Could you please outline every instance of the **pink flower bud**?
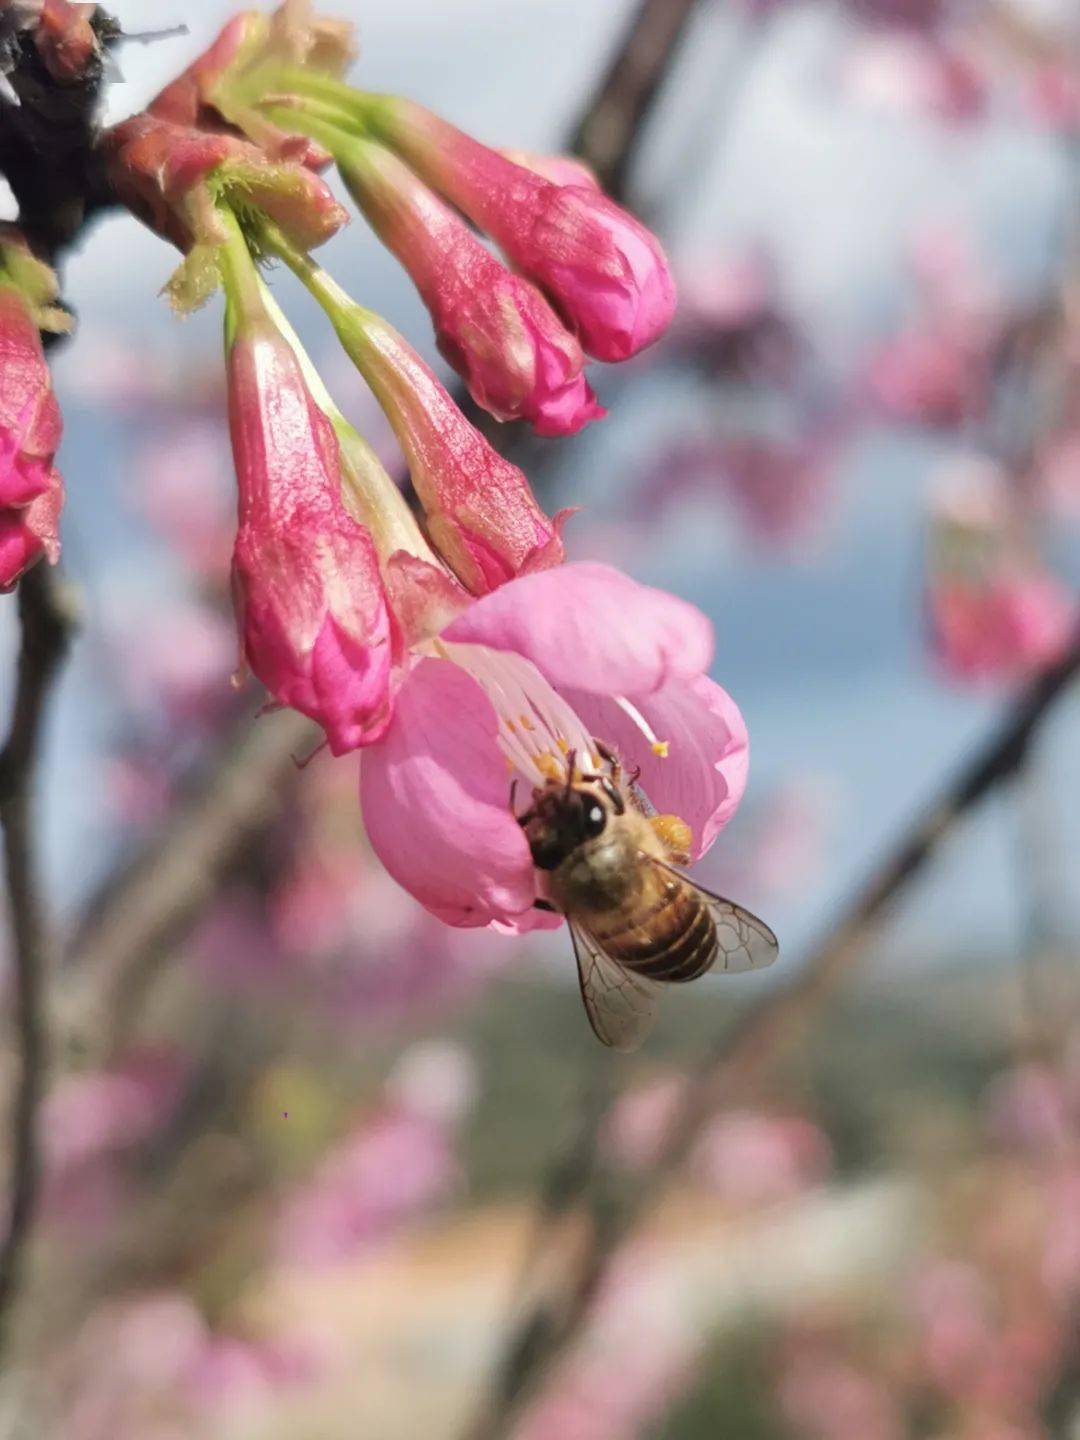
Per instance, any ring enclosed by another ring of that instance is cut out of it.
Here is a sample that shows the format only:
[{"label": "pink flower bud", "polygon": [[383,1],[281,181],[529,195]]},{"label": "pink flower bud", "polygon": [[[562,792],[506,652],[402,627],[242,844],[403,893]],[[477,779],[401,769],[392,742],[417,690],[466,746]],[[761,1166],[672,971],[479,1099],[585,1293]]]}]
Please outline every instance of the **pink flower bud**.
[{"label": "pink flower bud", "polygon": [[390,152],[364,141],[349,141],[337,152],[338,167],[348,188],[380,236],[407,269],[432,315],[439,351],[466,382],[475,401],[501,420],[527,418],[539,435],[571,434],[603,413],[582,373],[584,359],[578,340],[568,332],[536,287],[500,264],[460,220]]},{"label": "pink flower bud", "polygon": [[675,286],[657,238],[627,212],[587,184],[557,185],[482,145],[412,102],[394,100],[374,102],[367,117],[380,136],[499,245],[515,267],[543,287],[569,324],[579,333],[586,352],[604,361],[623,361],[656,341],[671,321],[675,306]]},{"label": "pink flower bud", "polygon": [[372,538],[344,506],[338,441],[330,421],[311,396],[295,352],[267,316],[241,313],[228,355],[229,415],[239,491],[239,524],[233,559],[233,588],[246,663],[277,700],[306,714],[323,726],[334,755],[381,737],[390,721],[391,624]]},{"label": "pink flower bud", "polygon": [[352,26],[348,22],[312,17],[308,6],[291,3],[281,6],[270,18],[256,11],[245,11],[231,19],[208,48],[152,102],[147,111],[161,119],[188,126],[220,131],[226,123],[238,128],[276,159],[290,159],[318,169],[329,163],[330,155],[317,142],[278,128],[247,103],[243,91],[249,73],[258,74],[268,61],[311,66],[320,72],[339,73],[353,56]]},{"label": "pink flower bud", "polygon": [[0,591],[9,591],[28,568],[43,556],[52,564],[59,558],[60,545],[58,530],[59,517],[63,504],[63,486],[59,473],[50,471],[49,489],[24,508],[0,509]]},{"label": "pink flower bud", "polygon": [[52,462],[61,437],[62,421],[43,352],[39,328],[66,329],[67,317],[53,306],[57,291],[54,273],[34,257],[16,231],[9,227],[0,232],[0,589],[9,590],[29,566],[43,554],[53,563],[59,554],[57,524],[63,501],[63,484]]},{"label": "pink flower bud", "polygon": [[472,594],[484,594],[517,575],[558,564],[564,556],[560,533],[565,511],[552,520],[539,508],[522,471],[497,453],[466,418],[426,364],[385,320],[350,301],[321,271],[312,284],[325,303],[345,347],[385,410],[407,459],[413,484],[424,508],[431,542]]},{"label": "pink flower bud", "polygon": [[38,328],[21,291],[12,284],[3,283],[4,270],[0,269],[0,507],[25,507],[52,487],[52,462],[61,437],[62,422],[42,348]]}]

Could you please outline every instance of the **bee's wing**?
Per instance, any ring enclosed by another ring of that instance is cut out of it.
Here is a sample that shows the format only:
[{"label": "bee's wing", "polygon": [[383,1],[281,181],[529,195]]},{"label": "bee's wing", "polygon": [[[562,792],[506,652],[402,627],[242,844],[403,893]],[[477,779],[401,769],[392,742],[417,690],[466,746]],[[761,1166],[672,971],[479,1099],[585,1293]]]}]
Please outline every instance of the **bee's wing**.
[{"label": "bee's wing", "polygon": [[706,889],[681,871],[655,856],[648,855],[648,859],[695,889],[710,908],[717,931],[717,951],[710,968],[726,973],[740,973],[767,968],[778,958],[779,943],[775,934],[761,919],[736,903]]},{"label": "bee's wing", "polygon": [[650,980],[631,974],[608,955],[588,931],[570,919],[568,925],[573,941],[582,997],[591,1027],[601,1043],[620,1051],[630,1051],[637,1048],[651,1029],[656,1017],[660,987]]}]

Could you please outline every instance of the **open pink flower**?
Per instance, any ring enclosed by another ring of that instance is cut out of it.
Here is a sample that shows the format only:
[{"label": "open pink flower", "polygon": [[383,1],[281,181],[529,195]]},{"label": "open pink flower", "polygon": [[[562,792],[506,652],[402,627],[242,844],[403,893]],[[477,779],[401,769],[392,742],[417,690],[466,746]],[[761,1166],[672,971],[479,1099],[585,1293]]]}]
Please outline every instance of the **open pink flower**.
[{"label": "open pink flower", "polygon": [[516,268],[542,286],[592,356],[607,361],[623,361],[659,339],[675,310],[675,289],[664,253],[656,238],[626,211],[588,184],[558,185],[505,158],[409,100],[381,98],[370,106],[367,117],[381,137],[498,244]]},{"label": "open pink flower", "polygon": [[337,148],[337,164],[347,187],[382,239],[405,266],[432,316],[440,352],[465,380],[475,401],[501,420],[525,418],[543,435],[571,434],[604,414],[583,375],[584,358],[578,340],[565,328],[542,295],[529,281],[508,271],[452,212],[387,149],[352,137]]},{"label": "open pink flower", "polygon": [[526,787],[565,772],[567,752],[595,758],[594,737],[614,746],[629,766],[641,766],[640,785],[658,810],[679,815],[691,826],[695,859],[707,850],[739,805],[746,779],[749,747],[743,721],[732,699],[705,674],[712,655],[712,631],[708,619],[690,605],[600,565],[579,564],[519,577],[469,606],[415,653],[396,695],[394,719],[383,738],[365,750],[361,770],[361,798],[370,841],[388,871],[431,912],[454,926],[501,924],[516,930],[558,921],[532,910],[539,891],[528,845],[509,804],[510,782],[516,775]]},{"label": "open pink flower", "polygon": [[389,723],[392,631],[374,540],[344,506],[341,450],[333,425],[310,393],[297,354],[262,305],[254,269],[244,247],[242,260],[227,280],[231,334],[228,352],[229,416],[239,491],[239,523],[233,558],[233,588],[246,661],[277,701],[297,709],[323,725],[333,754],[342,753],[381,734]]}]

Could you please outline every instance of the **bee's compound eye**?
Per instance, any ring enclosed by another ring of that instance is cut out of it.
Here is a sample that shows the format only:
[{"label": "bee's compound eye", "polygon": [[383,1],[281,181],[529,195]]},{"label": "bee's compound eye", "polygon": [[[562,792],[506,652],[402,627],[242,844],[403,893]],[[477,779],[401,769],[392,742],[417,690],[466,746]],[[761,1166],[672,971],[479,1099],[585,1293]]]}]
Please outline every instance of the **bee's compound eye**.
[{"label": "bee's compound eye", "polygon": [[606,826],[607,812],[600,804],[591,804],[586,810],[584,818],[584,830],[587,837],[594,837],[600,834]]}]

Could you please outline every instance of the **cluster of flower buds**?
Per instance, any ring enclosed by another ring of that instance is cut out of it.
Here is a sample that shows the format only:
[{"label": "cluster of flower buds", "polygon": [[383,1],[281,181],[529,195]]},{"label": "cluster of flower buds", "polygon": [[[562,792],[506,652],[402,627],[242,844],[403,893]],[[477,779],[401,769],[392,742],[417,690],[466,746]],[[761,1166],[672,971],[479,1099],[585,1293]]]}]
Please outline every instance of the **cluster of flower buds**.
[{"label": "cluster of flower buds", "polygon": [[40,337],[40,330],[57,332],[68,328],[68,316],[56,306],[57,284],[52,269],[33,256],[22,237],[9,226],[0,231],[0,590],[10,590],[28,567],[42,556],[55,563],[59,552],[58,521],[63,502],[63,482],[53,463],[61,437],[62,423]]},{"label": "cluster of flower buds", "polygon": [[[545,174],[477,144],[410,103],[360,96],[338,79],[350,53],[348,32],[290,0],[274,15],[244,14],[145,112],[108,132],[102,149],[116,196],[186,256],[168,289],[183,310],[224,289],[230,419],[240,511],[231,575],[244,659],[274,699],[315,719],[335,755],[363,747],[361,792],[369,838],[388,871],[441,919],[464,927],[498,923],[515,930],[559,921],[533,905],[541,893],[528,842],[509,802],[511,780],[536,787],[578,765],[600,765],[593,735],[615,744],[659,810],[683,817],[698,856],[735,811],[745,785],[748,740],[735,704],[705,673],[712,655],[712,627],[694,608],[599,565],[562,565],[561,521],[539,507],[524,476],[470,424],[428,366],[383,318],[352,300],[308,254],[346,219],[317,170],[331,155],[385,239],[406,262],[434,313],[440,346],[495,414],[530,417],[540,431],[571,432],[600,411],[581,375],[585,354],[622,360],[656,339],[672,315],[673,290],[658,242],[567,161]],[[423,514],[419,521],[373,452],[336,406],[258,272],[261,258],[283,259],[315,298],[396,431]],[[488,231],[514,265],[512,274],[476,242],[450,204]]]},{"label": "cluster of flower buds", "polygon": [[[526,418],[543,435],[571,434],[603,413],[583,375],[586,354],[606,362],[626,360],[657,340],[672,318],[676,296],[666,259],[651,232],[602,194],[585,165],[491,150],[409,100],[359,93],[340,79],[352,51],[342,28],[312,19],[303,5],[286,4],[273,18],[248,13],[232,20],[210,50],[158,98],[152,109],[160,117],[230,126],[277,155],[291,155],[311,164],[332,156],[349,191],[380,237],[407,269],[432,316],[440,351],[467,384],[475,401],[499,419]],[[465,224],[464,216],[496,242],[512,268],[498,261]]]}]

